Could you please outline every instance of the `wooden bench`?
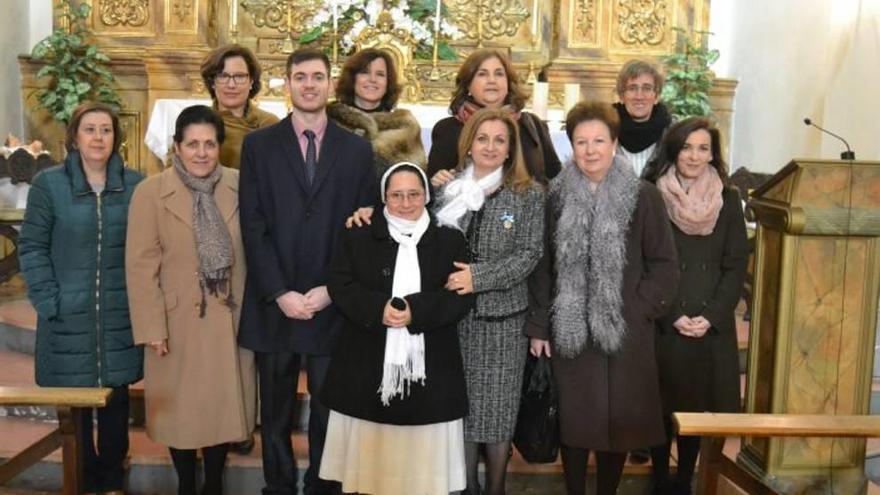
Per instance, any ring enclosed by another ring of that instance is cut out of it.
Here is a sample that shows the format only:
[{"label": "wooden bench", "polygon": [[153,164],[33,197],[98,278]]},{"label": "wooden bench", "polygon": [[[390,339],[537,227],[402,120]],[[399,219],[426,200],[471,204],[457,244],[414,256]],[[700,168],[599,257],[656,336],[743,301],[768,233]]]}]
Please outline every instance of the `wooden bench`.
[{"label": "wooden bench", "polygon": [[719,445],[718,438],[733,436],[774,437],[836,437],[867,438],[880,437],[880,416],[850,415],[746,414],[718,413],[684,413],[678,412],[673,414],[673,420],[680,435],[702,437],[698,480],[696,493],[703,495],[715,495],[719,476],[724,476],[748,493],[755,495],[771,495],[776,493],[746,472],[732,460],[724,456]]},{"label": "wooden bench", "polygon": [[33,387],[0,387],[0,405],[19,405],[52,406],[56,408],[59,422],[59,427],[0,465],[0,485],[4,485],[18,474],[33,465],[58,448],[62,446],[63,472],[63,495],[79,495],[83,468],[80,453],[80,444],[83,440],[80,426],[82,415],[85,409],[105,407],[112,392],[109,388],[55,388]]}]

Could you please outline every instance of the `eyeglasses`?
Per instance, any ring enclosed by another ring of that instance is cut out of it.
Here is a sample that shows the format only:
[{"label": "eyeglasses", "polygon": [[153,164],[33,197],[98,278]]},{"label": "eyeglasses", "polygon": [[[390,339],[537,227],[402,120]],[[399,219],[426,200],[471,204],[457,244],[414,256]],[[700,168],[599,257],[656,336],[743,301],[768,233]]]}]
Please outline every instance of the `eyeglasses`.
[{"label": "eyeglasses", "polygon": [[215,82],[216,82],[222,85],[228,84],[231,79],[235,85],[240,85],[244,84],[249,81],[250,75],[246,73],[239,73],[231,74],[223,72],[215,75]]},{"label": "eyeglasses", "polygon": [[634,95],[639,93],[649,95],[656,93],[656,89],[654,85],[646,84],[640,86],[636,84],[632,84],[625,87],[625,92]]},{"label": "eyeglasses", "polygon": [[387,195],[389,202],[397,203],[401,203],[405,200],[408,200],[409,203],[414,203],[420,201],[424,197],[424,193],[420,191],[411,191],[406,193],[402,192],[389,192]]}]

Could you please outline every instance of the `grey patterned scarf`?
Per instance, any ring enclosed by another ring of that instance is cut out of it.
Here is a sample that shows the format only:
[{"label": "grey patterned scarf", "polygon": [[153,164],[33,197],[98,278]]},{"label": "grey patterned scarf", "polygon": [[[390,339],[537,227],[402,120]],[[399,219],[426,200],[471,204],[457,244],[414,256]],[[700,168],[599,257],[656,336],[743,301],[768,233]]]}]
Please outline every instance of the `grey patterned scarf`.
[{"label": "grey patterned scarf", "polygon": [[232,242],[230,234],[215,201],[214,191],[223,174],[222,167],[218,164],[212,173],[205,177],[196,177],[187,172],[177,155],[173,155],[173,165],[178,176],[186,187],[191,191],[193,199],[193,214],[192,218],[195,246],[199,262],[199,280],[202,298],[201,297],[199,317],[204,318],[206,309],[206,291],[212,295],[221,299],[222,303],[231,308],[235,307],[230,281],[231,269],[234,259]]},{"label": "grey patterned scarf", "polygon": [[550,188],[550,207],[558,220],[554,234],[556,262],[556,295],[551,308],[554,348],[563,357],[574,358],[587,346],[588,338],[605,353],[613,353],[621,347],[627,331],[623,313],[622,288],[626,257],[626,239],[630,222],[638,200],[639,180],[624,157],[616,156],[606,176],[595,191],[591,191],[589,180],[574,163],[569,163],[552,182]]}]

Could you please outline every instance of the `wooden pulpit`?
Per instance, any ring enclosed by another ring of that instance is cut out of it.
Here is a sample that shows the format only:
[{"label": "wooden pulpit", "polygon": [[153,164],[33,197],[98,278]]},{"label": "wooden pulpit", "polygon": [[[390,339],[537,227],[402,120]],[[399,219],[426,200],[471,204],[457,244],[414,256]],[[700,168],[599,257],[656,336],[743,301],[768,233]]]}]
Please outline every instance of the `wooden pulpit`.
[{"label": "wooden pulpit", "polygon": [[[746,413],[854,415],[868,414],[872,381],[872,369],[880,290],[880,162],[794,160],[752,194],[749,204],[757,219],[755,274],[745,409]],[[864,493],[866,485],[864,474],[865,440],[842,438],[745,438],[737,462],[778,493]]]}]

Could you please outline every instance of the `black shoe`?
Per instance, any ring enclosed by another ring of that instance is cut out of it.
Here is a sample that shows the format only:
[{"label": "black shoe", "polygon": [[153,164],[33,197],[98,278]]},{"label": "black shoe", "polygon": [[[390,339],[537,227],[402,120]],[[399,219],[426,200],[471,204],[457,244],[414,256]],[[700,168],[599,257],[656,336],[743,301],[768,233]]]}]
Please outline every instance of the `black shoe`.
[{"label": "black shoe", "polygon": [[647,463],[650,459],[650,453],[648,449],[638,449],[630,452],[629,455],[629,463],[636,465],[642,465]]},{"label": "black shoe", "polygon": [[229,451],[236,454],[241,455],[249,455],[253,450],[255,446],[255,440],[252,432],[248,439],[240,442],[233,442],[229,444]]}]

